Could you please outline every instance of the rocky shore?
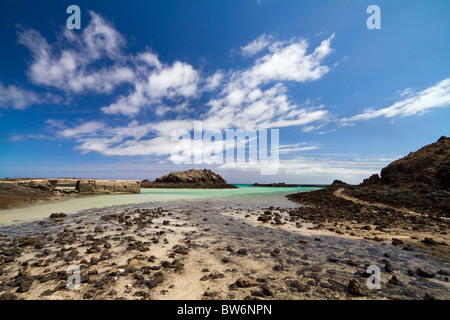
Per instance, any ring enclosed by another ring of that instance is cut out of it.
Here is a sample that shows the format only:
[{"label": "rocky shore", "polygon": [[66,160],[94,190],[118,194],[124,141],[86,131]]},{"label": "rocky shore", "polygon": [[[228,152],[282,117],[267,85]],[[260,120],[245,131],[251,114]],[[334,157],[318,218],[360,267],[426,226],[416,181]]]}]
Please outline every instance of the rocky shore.
[{"label": "rocky shore", "polygon": [[46,182],[41,182],[37,183],[36,181],[23,183],[0,181],[0,209],[4,209],[28,205],[46,201],[56,200],[64,196],[77,194],[76,190],[57,190],[52,187],[49,181],[44,179],[40,181],[48,181]]},{"label": "rocky shore", "polygon": [[[0,299],[37,299],[121,300],[218,299],[234,300],[347,299],[446,299],[449,295],[449,264],[418,255],[419,251],[404,250],[397,242],[387,241],[383,243],[346,236],[318,228],[296,216],[297,210],[291,208],[223,207],[223,203],[186,202],[159,207],[111,208],[96,209],[79,215],[54,214],[29,226],[34,231],[27,235],[4,234],[0,242]],[[366,269],[371,265],[380,266],[382,290],[369,290],[365,284],[371,275]],[[79,270],[80,287],[71,289],[72,270]]]},{"label": "rocky shore", "polygon": [[23,206],[37,203],[45,201],[57,200],[64,196],[85,195],[125,194],[128,193],[140,194],[140,184],[138,180],[108,180],[86,179],[34,179],[12,180],[8,181],[0,181],[0,210],[10,208]]},{"label": "rocky shore", "polygon": [[450,226],[450,191],[448,187],[446,178],[450,171],[450,138],[442,137],[439,140],[416,151],[403,158],[393,162],[381,170],[381,177],[376,174],[365,180],[358,186],[347,184],[337,180],[330,186],[313,192],[292,194],[287,197],[291,200],[307,206],[299,209],[297,215],[322,227],[340,234],[358,235],[377,241],[390,240],[403,245],[405,250],[412,249],[415,245],[447,261],[450,260],[449,236]]}]

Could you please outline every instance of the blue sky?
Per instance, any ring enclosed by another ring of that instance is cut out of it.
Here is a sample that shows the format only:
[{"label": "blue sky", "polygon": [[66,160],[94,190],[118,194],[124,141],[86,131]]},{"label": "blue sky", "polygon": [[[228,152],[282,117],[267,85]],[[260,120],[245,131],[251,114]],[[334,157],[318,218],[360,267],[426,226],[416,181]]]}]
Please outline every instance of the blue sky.
[{"label": "blue sky", "polygon": [[[130,179],[153,179],[168,172],[194,168],[211,168],[232,183],[274,182],[305,183],[331,183],[335,178],[357,184],[392,161],[450,134],[450,1],[277,1],[273,0],[207,1],[13,1],[2,0],[0,6],[0,177],[74,177]],[[258,166],[250,164],[174,164],[171,157],[174,142],[169,139],[175,129],[192,129],[193,120],[202,121],[203,129],[279,129],[280,168],[276,175],[261,175]],[[68,30],[66,8],[73,3],[81,8],[81,30]],[[366,8],[373,4],[379,5],[381,13],[381,29],[368,30]]]}]

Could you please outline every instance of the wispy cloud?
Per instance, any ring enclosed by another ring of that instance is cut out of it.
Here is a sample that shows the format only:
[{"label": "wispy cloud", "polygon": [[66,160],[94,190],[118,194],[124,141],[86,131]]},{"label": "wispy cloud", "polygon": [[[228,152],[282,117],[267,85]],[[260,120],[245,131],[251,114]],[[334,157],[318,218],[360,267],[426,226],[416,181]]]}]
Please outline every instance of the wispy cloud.
[{"label": "wispy cloud", "polygon": [[241,46],[241,54],[244,56],[251,57],[270,45],[273,41],[273,36],[264,34],[251,42],[245,46]]},{"label": "wispy cloud", "polygon": [[[318,154],[315,156],[299,156],[289,159],[280,159],[277,177],[285,177],[291,181],[291,177],[295,177],[296,183],[301,183],[301,181],[322,181],[320,183],[331,183],[335,178],[350,183],[360,183],[364,179],[375,173],[379,173],[381,169],[389,163],[389,159],[381,159],[361,158],[356,155],[334,155],[330,157]],[[255,164],[247,163],[227,163],[218,167],[222,170],[244,171],[251,172],[259,172],[264,164],[259,163]]]},{"label": "wispy cloud", "polygon": [[279,148],[279,153],[282,154],[299,152],[315,150],[319,148],[319,146],[317,145],[310,145],[307,143],[298,143],[296,144],[284,145],[280,145]]},{"label": "wispy cloud", "polygon": [[414,92],[410,88],[403,90],[400,94],[401,98],[405,97],[407,98],[396,102],[389,107],[383,108],[377,110],[369,109],[362,113],[349,118],[345,118],[341,120],[344,125],[353,123],[357,121],[362,121],[380,117],[390,118],[397,117],[403,117],[415,115],[422,115],[434,108],[450,107],[450,77],[439,82],[433,86],[419,92]]},{"label": "wispy cloud", "polygon": [[81,135],[87,134],[91,135],[96,132],[104,128],[105,124],[101,122],[95,121],[89,121],[73,128],[63,129],[65,130],[60,131],[60,135],[66,138],[78,137]]},{"label": "wispy cloud", "polygon": [[41,104],[45,101],[42,96],[32,91],[26,90],[13,85],[10,85],[6,87],[0,82],[0,108],[10,108],[22,110],[32,105],[37,105]]},{"label": "wispy cloud", "polygon": [[[63,91],[79,93],[88,91],[103,92],[110,92],[118,85],[132,81],[134,76],[133,70],[122,64],[126,58],[121,52],[125,45],[125,41],[121,34],[109,23],[99,15],[91,11],[89,11],[91,19],[80,35],[63,28],[63,36],[58,38],[57,42],[50,44],[37,30],[20,28],[18,32],[19,43],[28,48],[32,54],[33,59],[29,67],[28,74],[34,84],[56,88]],[[107,65],[99,69],[96,64],[101,59]]]}]

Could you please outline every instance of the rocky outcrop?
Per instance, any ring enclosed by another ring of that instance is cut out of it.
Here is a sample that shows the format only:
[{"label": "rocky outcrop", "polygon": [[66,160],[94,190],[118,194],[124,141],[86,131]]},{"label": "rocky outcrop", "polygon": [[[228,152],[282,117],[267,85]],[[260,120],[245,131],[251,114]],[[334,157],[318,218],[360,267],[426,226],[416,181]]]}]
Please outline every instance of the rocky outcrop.
[{"label": "rocky outcrop", "polygon": [[0,182],[0,209],[2,209],[26,205],[34,203],[41,201],[47,201],[55,198],[55,195],[50,189],[42,187],[45,185],[41,184],[37,187],[32,187],[26,184],[14,182],[4,182]]},{"label": "rocky outcrop", "polygon": [[82,179],[76,182],[76,189],[80,195],[94,195],[111,194],[134,193],[140,193],[140,185],[138,180],[94,180]]},{"label": "rocky outcrop", "polygon": [[200,170],[194,169],[189,170],[176,172],[172,172],[154,180],[155,181],[149,182],[144,181],[140,184],[142,188],[209,188],[213,189],[226,188],[236,188],[236,186],[228,184],[221,176],[207,169]]},{"label": "rocky outcrop", "polygon": [[253,186],[256,187],[297,187],[300,185],[294,184],[287,184],[283,182],[281,183],[274,183],[264,184],[254,183]]},{"label": "rocky outcrop", "polygon": [[[313,222],[321,222],[327,220],[340,221],[345,220],[370,222],[382,228],[396,226],[408,227],[414,230],[432,230],[438,225],[440,229],[447,230],[450,216],[450,194],[449,190],[450,176],[450,138],[441,137],[438,141],[409,154],[405,157],[393,162],[381,170],[381,176],[374,174],[359,185],[350,185],[338,180],[321,190],[288,195],[288,199],[303,204],[313,206],[308,214]],[[352,202],[349,197],[358,200]],[[301,216],[306,219],[307,214]],[[414,213],[404,213],[409,211]]]},{"label": "rocky outcrop", "polygon": [[58,178],[51,181],[55,181],[56,185],[56,187],[76,187],[76,183],[81,179],[71,178]]},{"label": "rocky outcrop", "polygon": [[374,174],[368,178],[363,180],[363,182],[359,185],[364,186],[375,186],[380,184],[381,183],[381,179],[379,175],[378,174]]},{"label": "rocky outcrop", "polygon": [[[400,186],[417,187],[421,187],[444,190],[450,190],[450,138],[442,136],[439,140],[420,149],[411,153],[405,157],[394,161],[381,170],[381,177],[379,183],[382,185],[387,185],[396,187]],[[376,178],[372,181],[376,184]]]},{"label": "rocky outcrop", "polygon": [[56,185],[56,180],[42,179],[37,179],[35,180],[29,180],[17,181],[16,183],[19,185],[32,188],[43,190],[46,190],[53,191]]}]

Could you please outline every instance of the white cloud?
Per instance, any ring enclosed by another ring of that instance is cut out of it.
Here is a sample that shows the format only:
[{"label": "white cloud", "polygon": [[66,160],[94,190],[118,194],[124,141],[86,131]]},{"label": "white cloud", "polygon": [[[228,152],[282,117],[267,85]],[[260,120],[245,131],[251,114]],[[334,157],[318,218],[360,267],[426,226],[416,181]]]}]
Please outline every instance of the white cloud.
[{"label": "white cloud", "polygon": [[[331,116],[323,106],[315,106],[308,101],[301,104],[293,102],[288,94],[287,82],[301,83],[318,80],[329,72],[329,67],[322,62],[332,52],[331,44],[334,34],[323,41],[317,48],[308,49],[308,41],[295,38],[288,41],[275,41],[272,35],[264,35],[241,48],[248,58],[264,50],[265,54],[246,69],[225,71],[219,70],[209,75],[204,75],[189,63],[176,60],[171,63],[164,62],[149,48],[136,54],[127,54],[125,38],[116,30],[112,24],[94,12],[90,12],[91,20],[80,34],[64,29],[63,35],[54,43],[50,43],[35,30],[27,29],[19,32],[19,42],[31,51],[32,60],[27,73],[34,84],[57,88],[68,95],[96,93],[113,94],[115,89],[124,84],[128,84],[121,93],[116,95],[112,103],[100,108],[106,114],[130,116],[128,125],[115,126],[102,122],[91,120],[71,128],[49,119],[48,126],[58,131],[58,136],[75,139],[82,153],[94,151],[107,155],[169,155],[173,145],[170,141],[171,132],[178,129],[192,130],[194,120],[201,120],[205,130],[214,129],[239,128],[248,129],[275,128],[298,125],[307,126],[306,131],[317,128]],[[209,94],[207,103],[199,106],[191,104],[193,99],[200,97],[205,93]],[[143,111],[152,116],[151,121],[135,120]]]},{"label": "white cloud", "polygon": [[123,37],[110,23],[106,22],[104,18],[92,11],[89,11],[91,18],[90,22],[87,27],[83,29],[82,36],[84,44],[85,43],[87,51],[93,59],[98,59],[104,55],[113,60],[122,57],[121,49],[125,46],[125,40]]},{"label": "white cloud", "polygon": [[443,80],[431,87],[419,92],[414,93],[409,88],[402,91],[401,96],[407,96],[407,98],[396,102],[388,107],[376,110],[369,109],[362,113],[351,117],[342,119],[342,124],[350,124],[356,121],[368,120],[379,117],[392,118],[398,116],[422,115],[434,108],[450,107],[450,78],[447,79]]},{"label": "white cloud", "polygon": [[[28,74],[33,83],[56,88],[68,92],[80,93],[86,91],[92,91],[104,93],[110,93],[117,85],[132,82],[135,77],[132,69],[120,64],[125,58],[122,54],[122,50],[125,45],[125,40],[115,29],[112,25],[90,10],[91,19],[80,35],[65,28],[63,34],[55,43],[51,44],[37,31],[32,29],[27,29],[18,31],[19,42],[31,51],[33,59],[29,67]],[[96,68],[95,61],[109,59],[112,65]]]},{"label": "white cloud", "polygon": [[315,150],[319,148],[319,146],[315,145],[309,145],[306,143],[296,143],[298,144],[284,145],[280,145],[279,148],[279,152],[280,154],[284,154],[298,152],[308,151]]},{"label": "white cloud", "polygon": [[160,69],[162,68],[162,65],[160,61],[159,60],[157,55],[151,52],[145,52],[138,55],[138,59],[143,61],[147,63],[150,66]]},{"label": "white cloud", "polygon": [[208,103],[210,109],[202,120],[210,127],[213,123],[220,128],[232,127],[251,128],[272,128],[299,125],[305,125],[315,122],[328,121],[330,115],[327,110],[323,110],[323,106],[314,107],[308,101],[303,105],[298,105],[290,101],[287,92],[286,82],[296,82],[300,83],[318,80],[328,72],[329,68],[322,64],[323,59],[332,52],[330,46],[334,33],[310,53],[308,54],[308,41],[294,38],[289,41],[272,41],[273,37],[264,36],[257,39],[247,48],[258,48],[267,47],[270,38],[269,53],[256,60],[252,67],[244,70],[231,70],[227,75],[229,79],[223,80],[223,85],[217,98],[211,99]]},{"label": "white cloud", "polygon": [[[295,183],[302,183],[302,181],[315,181],[315,183],[331,183],[333,180],[338,179],[350,183],[360,183],[364,179],[375,173],[379,173],[381,169],[389,163],[389,159],[365,159],[357,158],[353,155],[335,155],[331,158],[326,156],[319,155],[315,156],[300,156],[290,159],[279,159],[279,169],[276,178],[284,177],[292,181],[295,176]],[[264,164],[236,163],[226,163],[218,167],[223,170],[254,172],[258,172]]]},{"label": "white cloud", "polygon": [[16,142],[21,141],[19,142],[25,141],[25,137],[22,135],[15,135],[17,134],[13,135],[9,138],[9,141],[14,141]]},{"label": "white cloud", "polygon": [[[154,106],[161,106],[163,99],[170,99],[175,100],[180,98],[187,99],[194,97],[198,88],[199,76],[198,72],[189,64],[176,61],[172,66],[164,65],[158,60],[154,60],[156,56],[148,56],[148,52],[146,56],[147,63],[151,62],[150,66],[157,66],[157,69],[152,71],[147,70],[145,74],[146,78],[137,80],[134,85],[134,90],[127,96],[121,96],[113,103],[101,110],[107,114],[122,114],[130,116],[138,114],[143,107]],[[171,108],[165,106],[166,111]]]},{"label": "white cloud", "polygon": [[147,93],[150,98],[161,99],[165,97],[169,98],[182,97],[187,98],[195,95],[196,89],[197,89],[198,75],[197,71],[193,69],[191,65],[177,61],[171,66],[163,69],[157,73],[153,73],[148,77],[147,88]]},{"label": "white cloud", "polygon": [[34,92],[17,87],[13,85],[10,85],[6,87],[0,82],[0,108],[6,108],[11,107],[15,109],[23,110],[32,105],[43,104],[44,100],[40,95]]},{"label": "white cloud", "polygon": [[77,137],[83,134],[92,134],[104,128],[106,124],[96,121],[89,121],[73,128],[63,129],[65,130],[60,131],[61,136],[68,138],[73,137]]},{"label": "white cloud", "polygon": [[221,84],[224,77],[223,73],[220,71],[219,71],[210,76],[206,79],[205,90],[207,91],[211,91],[217,88]]},{"label": "white cloud", "polygon": [[271,44],[273,40],[273,36],[264,34],[251,42],[245,46],[241,47],[241,51],[242,55],[249,57],[250,57],[256,54]]}]

